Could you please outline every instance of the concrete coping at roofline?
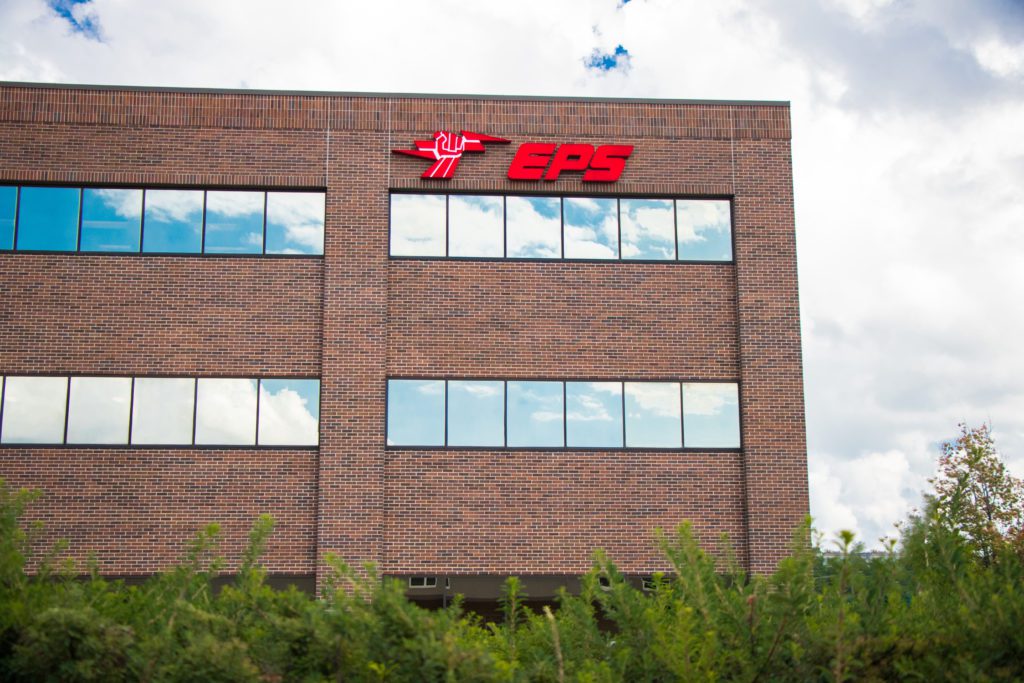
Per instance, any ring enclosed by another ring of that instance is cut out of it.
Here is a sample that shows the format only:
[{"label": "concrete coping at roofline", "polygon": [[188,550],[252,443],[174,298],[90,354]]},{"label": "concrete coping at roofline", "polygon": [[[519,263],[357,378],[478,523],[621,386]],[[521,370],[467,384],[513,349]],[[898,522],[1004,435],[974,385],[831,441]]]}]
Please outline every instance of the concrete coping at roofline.
[{"label": "concrete coping at roofline", "polygon": [[669,99],[566,96],[459,94],[317,91],[229,88],[180,87],[51,83],[4,81],[0,80],[0,87],[65,90],[151,92],[210,94],[323,97],[460,100],[548,101],[595,103],[677,104],[690,105],[747,106],[790,107],[790,101],[762,100]]}]

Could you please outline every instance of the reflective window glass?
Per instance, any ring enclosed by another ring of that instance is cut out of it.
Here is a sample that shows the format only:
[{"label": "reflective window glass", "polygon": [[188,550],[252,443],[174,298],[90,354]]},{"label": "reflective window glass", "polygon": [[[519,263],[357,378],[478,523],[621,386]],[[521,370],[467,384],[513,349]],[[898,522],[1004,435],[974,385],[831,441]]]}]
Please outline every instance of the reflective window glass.
[{"label": "reflective window glass", "polygon": [[200,190],[145,190],[145,211],[144,230],[142,251],[154,253],[200,253],[202,249],[202,234],[204,193]]},{"label": "reflective window glass", "polygon": [[0,434],[3,443],[29,443],[58,444],[63,443],[68,377],[8,377],[5,382],[2,428]]},{"label": "reflective window glass", "polygon": [[560,447],[564,445],[563,416],[563,384],[557,381],[509,381],[507,387],[508,415],[508,447]]},{"label": "reflective window glass", "polygon": [[142,203],[142,190],[126,189],[92,189],[88,188],[83,191],[82,202],[82,226],[79,247],[81,251],[118,252],[139,252],[140,246]]},{"label": "reflective window glass", "polygon": [[136,444],[167,445],[183,445],[192,444],[195,390],[195,378],[143,378],[135,378],[132,420],[132,430],[131,443]]},{"label": "reflective window glass", "polygon": [[622,259],[669,260],[675,259],[676,242],[674,209],[672,200],[637,199],[621,199],[620,203],[621,217]]},{"label": "reflective window glass", "polygon": [[131,408],[131,377],[72,377],[70,381],[70,397],[68,405],[67,443],[86,444],[128,444],[129,416]]},{"label": "reflective window glass", "polygon": [[592,259],[618,259],[618,227],[617,200],[613,198],[565,198],[563,202],[564,222],[565,258]]},{"label": "reflective window glass", "polygon": [[448,381],[448,446],[461,446],[502,447],[504,443],[504,389],[502,381],[453,381]]},{"label": "reflective window glass", "polygon": [[267,203],[266,254],[300,254],[323,255],[324,249],[325,193],[281,192],[267,192]]},{"label": "reflective window glass", "polygon": [[622,385],[618,382],[566,382],[566,408],[567,422],[566,427],[567,447],[623,447],[622,420]]},{"label": "reflective window glass", "polygon": [[391,199],[390,229],[391,233],[391,254],[399,256],[446,256],[446,196],[439,195],[392,194]]},{"label": "reflective window glass", "polygon": [[207,196],[204,252],[208,253],[231,254],[258,254],[263,252],[263,229],[265,192],[227,191],[208,191]]},{"label": "reflective window glass", "polygon": [[280,445],[313,446],[318,444],[319,398],[319,380],[311,379],[265,379],[260,381],[259,404],[259,428],[258,444],[263,445]]},{"label": "reflective window glass", "polygon": [[475,196],[453,195],[448,198],[448,214],[449,256],[486,257],[502,257],[504,253],[503,239],[504,223],[503,197],[497,196]]},{"label": "reflective window glass", "polygon": [[680,260],[731,261],[733,257],[732,252],[731,219],[730,204],[728,200],[677,200],[678,248]]},{"label": "reflective window glass", "polygon": [[679,383],[642,382],[627,382],[625,385],[626,447],[678,448],[682,445],[681,422],[681,400]]},{"label": "reflective window glass", "polygon": [[561,258],[561,200],[556,197],[507,197],[506,202],[507,248],[507,256],[511,258]]},{"label": "reflective window glass", "polygon": [[23,187],[20,194],[17,243],[17,250],[38,250],[75,251],[77,247],[80,192],[79,188]]},{"label": "reflective window glass", "polygon": [[685,446],[689,448],[704,447],[740,448],[740,437],[738,385],[734,383],[684,383],[683,388],[683,407],[684,423],[683,427]]},{"label": "reflective window glass", "polygon": [[389,380],[387,398],[387,444],[398,446],[444,446],[445,426],[445,382],[441,380]]},{"label": "reflective window glass", "polygon": [[195,443],[213,445],[249,445],[255,443],[256,427],[257,381],[252,379],[198,378],[197,384],[196,429]]},{"label": "reflective window glass", "polygon": [[17,199],[18,189],[14,186],[0,186],[0,250],[8,250],[13,249],[14,243],[14,229],[17,210]]}]

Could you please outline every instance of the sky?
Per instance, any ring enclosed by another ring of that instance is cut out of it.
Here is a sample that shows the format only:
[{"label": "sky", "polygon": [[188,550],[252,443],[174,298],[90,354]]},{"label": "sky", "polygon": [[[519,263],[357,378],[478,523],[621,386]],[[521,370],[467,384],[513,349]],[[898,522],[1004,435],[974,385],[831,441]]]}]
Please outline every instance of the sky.
[{"label": "sky", "polygon": [[572,0],[358,2],[159,0],[4,0],[0,5],[0,79],[12,81],[310,90],[668,98],[786,100],[792,106],[794,182],[806,387],[811,512],[825,536],[851,528],[871,547],[915,506],[933,473],[941,442],[956,436],[958,422],[990,423],[1004,457],[1018,476],[1024,476],[1024,208],[1024,2],[1020,0],[748,0]]}]

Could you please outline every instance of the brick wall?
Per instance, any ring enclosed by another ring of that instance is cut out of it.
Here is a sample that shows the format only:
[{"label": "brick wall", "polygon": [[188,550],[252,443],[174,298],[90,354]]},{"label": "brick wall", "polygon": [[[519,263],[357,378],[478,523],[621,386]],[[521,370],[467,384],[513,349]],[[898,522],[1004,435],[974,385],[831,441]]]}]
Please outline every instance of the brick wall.
[{"label": "brick wall", "polygon": [[[0,476],[46,491],[32,514],[49,522],[48,538],[68,537],[75,555],[98,549],[111,573],[145,572],[173,561],[194,530],[205,521],[223,521],[227,549],[240,549],[250,517],[266,510],[282,520],[268,559],[277,572],[311,573],[323,552],[335,551],[351,562],[376,561],[387,571],[569,573],[587,568],[591,549],[602,545],[630,572],[665,568],[652,543],[651,529],[691,518],[704,539],[730,532],[743,560],[759,571],[772,567],[808,506],[787,107],[772,105],[385,97],[18,87],[0,85],[0,181],[268,188],[327,188],[326,254],[322,260],[0,254],[0,373],[48,372],[322,375],[321,450],[0,449]],[[384,383],[389,374],[436,376],[685,378],[741,381],[744,453],[389,451],[384,450]],[[735,197],[736,264],[521,263],[388,260],[388,188],[401,189]],[[519,142],[633,143],[635,150],[619,183],[595,188],[568,174],[555,183],[515,183],[504,174]],[[389,153],[441,128],[473,130],[514,140],[465,157],[453,181],[421,181],[425,161]]]}]

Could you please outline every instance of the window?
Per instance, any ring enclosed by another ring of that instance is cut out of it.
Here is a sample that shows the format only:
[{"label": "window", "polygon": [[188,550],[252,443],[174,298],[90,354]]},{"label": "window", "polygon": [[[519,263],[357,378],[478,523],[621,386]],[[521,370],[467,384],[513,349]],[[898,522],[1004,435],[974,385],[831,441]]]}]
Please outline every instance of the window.
[{"label": "window", "polygon": [[566,435],[567,445],[571,447],[596,447],[619,448],[623,446],[622,406],[622,384],[618,382],[566,382]]},{"label": "window", "polygon": [[186,445],[192,443],[196,379],[192,378],[141,378],[135,378],[133,403],[131,443],[141,445]]},{"label": "window", "polygon": [[196,190],[0,186],[0,250],[168,254],[264,254],[305,256],[324,254],[325,192],[208,191]]},{"label": "window", "polygon": [[142,251],[153,253],[188,253],[197,254],[202,252],[204,200],[204,192],[200,190],[145,190],[145,212]]},{"label": "window", "polygon": [[389,379],[388,384],[387,447],[518,448],[555,449],[735,449],[740,447],[738,384],[718,382],[499,380]]},{"label": "window", "polygon": [[319,381],[307,379],[262,379],[259,384],[259,404],[258,445],[297,445],[314,446],[318,444],[319,424]]},{"label": "window", "polygon": [[635,199],[620,199],[622,242],[622,259],[658,260],[674,260],[676,256],[675,222],[673,202],[669,200]]},{"label": "window", "polygon": [[388,380],[387,399],[387,445],[440,446],[445,445],[445,380],[396,380]]},{"label": "window", "polygon": [[237,254],[258,254],[263,252],[265,193],[259,192],[225,191],[208,191],[206,202],[206,219],[204,253]]},{"label": "window", "polygon": [[517,197],[511,196],[506,198],[507,254],[508,258],[539,258],[556,259],[561,257],[561,200],[556,197]]},{"label": "window", "polygon": [[733,257],[732,250],[732,236],[730,203],[723,200],[676,200],[677,218],[679,260],[719,261],[731,261]]},{"label": "window", "polygon": [[390,255],[394,257],[427,257],[662,261],[666,262],[733,261],[730,200],[615,197],[587,197],[415,194],[396,193],[391,195]]},{"label": "window", "polygon": [[408,585],[410,589],[436,588],[437,584],[437,578],[434,576],[410,576],[408,579]]},{"label": "window", "polygon": [[458,381],[454,380],[447,383],[447,445],[455,446],[504,447],[504,383],[500,381]]},{"label": "window", "polygon": [[255,445],[256,436],[257,398],[257,381],[252,379],[198,378],[197,382],[196,407],[195,443],[211,445]]},{"label": "window", "polygon": [[71,377],[70,382],[70,395],[68,405],[68,418],[66,442],[70,444],[127,444],[129,439],[129,419],[131,408],[131,392],[132,380],[128,377]]},{"label": "window", "polygon": [[682,388],[683,394],[683,428],[686,448],[738,448],[740,444],[740,435],[738,385],[731,383],[684,383]]},{"label": "window", "polygon": [[21,187],[16,248],[20,250],[65,251],[76,251],[77,245],[81,189],[75,188],[32,187]]},{"label": "window", "polygon": [[68,377],[19,377],[6,376],[4,385],[3,421],[0,430],[0,442],[5,443],[62,443],[64,439]]},{"label": "window", "polygon": [[504,203],[502,197],[490,196],[451,195],[448,199],[448,255],[454,257],[504,257]]},{"label": "window", "polygon": [[507,421],[508,447],[564,447],[564,408],[563,383],[555,381],[508,381],[507,386],[508,416]]},{"label": "window", "polygon": [[680,448],[682,444],[680,383],[645,382],[625,382],[625,430],[627,447]]},{"label": "window", "polygon": [[82,221],[79,247],[81,251],[116,252],[136,252],[140,250],[143,190],[117,189],[87,189],[83,190],[82,201]]},{"label": "window", "polygon": [[446,256],[446,247],[447,198],[443,195],[392,194],[391,199],[390,234],[391,242],[391,254],[399,256]]},{"label": "window", "polygon": [[17,210],[18,188],[14,186],[0,186],[0,250],[9,250],[14,248],[14,235]]},{"label": "window", "polygon": [[565,198],[563,202],[564,220],[565,259],[619,259],[617,200],[613,198]]},{"label": "window", "polygon": [[266,226],[266,254],[324,254],[325,193],[289,192],[267,192]]}]

